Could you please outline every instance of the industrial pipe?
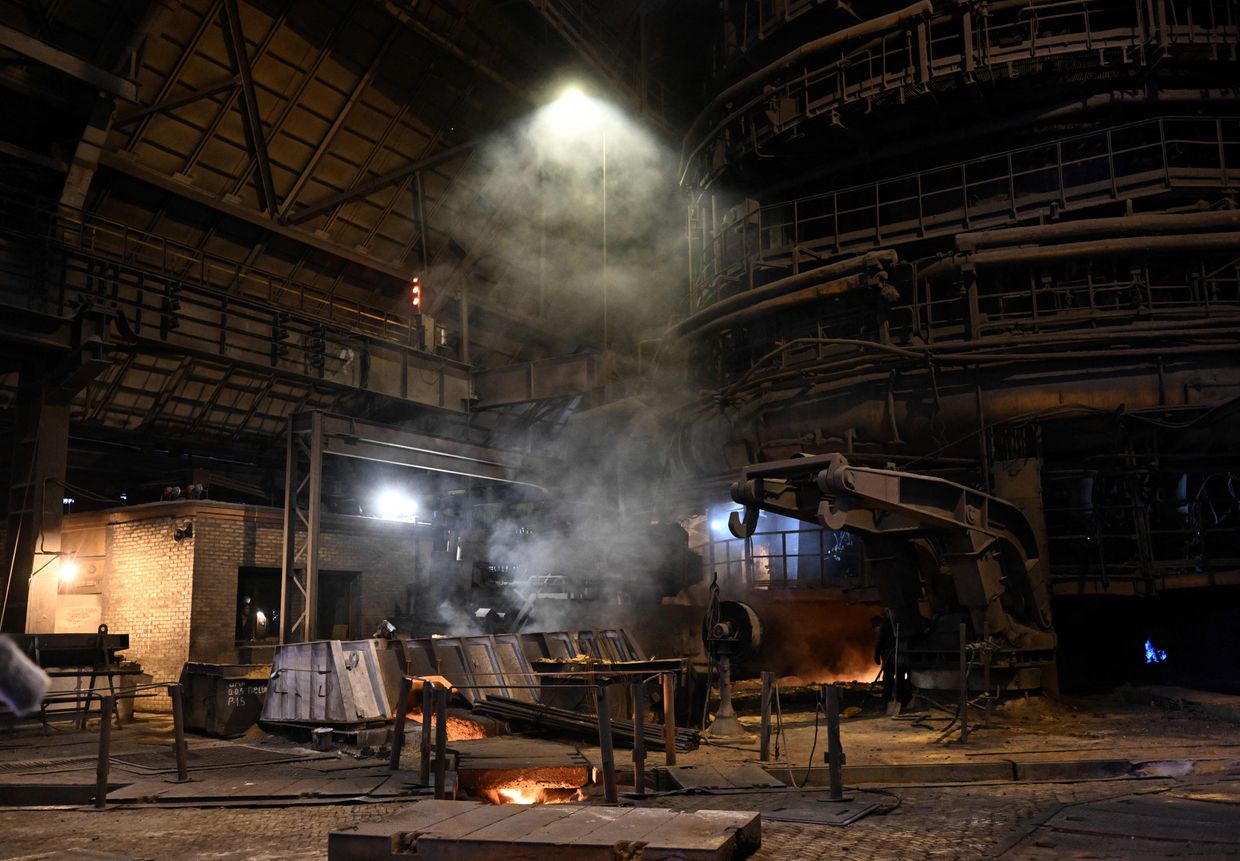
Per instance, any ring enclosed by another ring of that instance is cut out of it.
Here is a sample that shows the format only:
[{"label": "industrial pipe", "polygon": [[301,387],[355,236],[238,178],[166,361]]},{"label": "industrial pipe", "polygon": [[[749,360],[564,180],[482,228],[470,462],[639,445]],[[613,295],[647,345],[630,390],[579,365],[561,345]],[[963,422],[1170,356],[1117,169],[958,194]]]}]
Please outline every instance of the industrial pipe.
[{"label": "industrial pipe", "polygon": [[1063,244],[1054,246],[1021,246],[982,251],[966,255],[962,254],[942,259],[922,270],[918,275],[928,280],[959,274],[965,267],[980,268],[1057,263],[1087,257],[1093,258],[1106,256],[1233,252],[1240,251],[1240,232],[1228,232],[1209,235],[1181,235],[1163,236],[1147,235]]},{"label": "industrial pipe", "polygon": [[[1024,362],[1077,361],[1084,359],[1143,359],[1146,365],[1162,357],[1236,352],[1235,343],[1221,344],[1202,344],[1193,346],[1159,347],[1153,350],[1147,347],[1128,347],[1103,350],[1085,350],[1031,353],[981,351],[945,354],[929,354],[918,358],[922,360],[931,359],[936,366],[962,367],[1020,363]],[[804,388],[808,379],[813,385],[822,385],[833,380],[823,376],[823,366],[789,369],[754,378],[747,375],[722,391],[718,397],[726,400],[743,388],[755,386],[767,387],[778,381],[792,379],[796,388]],[[837,377],[851,378],[850,385],[856,385],[856,361],[838,363],[832,369]],[[1233,338],[1240,337],[1240,331],[1234,330],[1214,333]],[[1099,336],[1107,333],[1095,333],[1093,340],[1105,340]],[[1150,333],[1151,340],[1160,340],[1155,333]],[[878,374],[882,370],[875,367],[874,372]]]},{"label": "industrial pipe", "polygon": [[667,334],[671,337],[680,337],[702,328],[718,318],[750,308],[756,303],[768,301],[807,287],[821,289],[834,282],[871,271],[875,271],[898,264],[899,256],[895,251],[881,250],[791,275],[758,288],[741,293],[715,303],[671,327]]},{"label": "industrial pipe", "polygon": [[[844,374],[833,382],[814,378],[812,391],[805,391],[804,379],[787,379],[786,388],[764,389],[765,396],[730,414],[714,459],[707,459],[705,450],[698,450],[696,459],[682,463],[688,475],[707,476],[732,468],[722,455],[727,440],[746,439],[761,447],[773,439],[779,446],[795,449],[809,439],[840,443],[851,437],[855,446],[889,443],[894,422],[905,444],[903,453],[920,458],[934,452],[936,460],[952,457],[955,443],[967,443],[978,430],[981,415],[988,427],[1045,416],[1097,415],[1126,416],[1137,422],[1146,410],[1208,409],[1213,402],[1198,403],[1193,395],[1205,369],[1212,369],[1219,387],[1211,396],[1221,401],[1240,396],[1234,345],[1217,345],[1212,363],[1175,363],[1171,357],[1159,368],[1160,351],[1153,346],[1111,357],[1102,381],[1101,367],[1084,364],[1049,369],[1032,368],[1020,374],[1004,373],[1000,379],[984,380],[980,407],[974,374],[939,371],[935,380],[926,366],[902,373],[894,391],[888,370]],[[1044,385],[1049,376],[1057,380],[1051,389]],[[892,391],[894,410],[886,394]]]},{"label": "industrial pipe", "polygon": [[863,274],[849,276],[820,284],[810,288],[763,301],[752,306],[709,322],[693,333],[699,337],[707,337],[721,331],[739,326],[747,322],[804,304],[822,299],[842,295],[874,284],[868,276]]},{"label": "industrial pipe", "polygon": [[1009,247],[1024,245],[1038,245],[1074,240],[1078,241],[1138,236],[1209,232],[1230,228],[1240,228],[1240,208],[1183,214],[1156,213],[1110,218],[1089,219],[1032,226],[1009,227],[956,235],[955,245],[961,253],[975,253],[984,248]]}]

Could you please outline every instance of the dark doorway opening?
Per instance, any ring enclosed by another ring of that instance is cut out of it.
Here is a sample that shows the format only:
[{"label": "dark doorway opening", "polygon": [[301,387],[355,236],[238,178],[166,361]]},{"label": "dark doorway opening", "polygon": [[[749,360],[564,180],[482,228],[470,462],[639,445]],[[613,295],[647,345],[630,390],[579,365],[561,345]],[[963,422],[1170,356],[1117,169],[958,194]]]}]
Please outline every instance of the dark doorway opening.
[{"label": "dark doorway opening", "polygon": [[346,640],[360,638],[360,602],[358,592],[360,581],[360,572],[319,571],[317,618],[315,622],[314,637],[321,639]]},{"label": "dark doorway opening", "polygon": [[239,643],[262,642],[274,642],[279,636],[280,580],[281,572],[280,568],[268,568],[243,566],[238,568],[238,588],[237,592],[236,639]]}]

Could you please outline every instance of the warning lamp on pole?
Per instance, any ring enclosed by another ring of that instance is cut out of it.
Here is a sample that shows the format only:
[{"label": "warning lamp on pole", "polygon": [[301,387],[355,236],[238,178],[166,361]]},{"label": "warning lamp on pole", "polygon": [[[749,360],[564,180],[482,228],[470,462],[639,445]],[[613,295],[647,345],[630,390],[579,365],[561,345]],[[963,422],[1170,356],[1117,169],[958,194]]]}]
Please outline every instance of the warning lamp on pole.
[{"label": "warning lamp on pole", "polygon": [[422,310],[422,290],[419,277],[415,276],[412,280],[410,286],[410,299],[412,308],[414,313],[421,314]]}]

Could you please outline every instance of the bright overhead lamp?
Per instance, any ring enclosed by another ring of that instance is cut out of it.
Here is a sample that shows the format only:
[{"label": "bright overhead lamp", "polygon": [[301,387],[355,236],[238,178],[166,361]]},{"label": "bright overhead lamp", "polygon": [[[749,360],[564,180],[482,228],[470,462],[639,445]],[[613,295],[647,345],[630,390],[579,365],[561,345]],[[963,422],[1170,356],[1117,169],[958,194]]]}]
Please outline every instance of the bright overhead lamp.
[{"label": "bright overhead lamp", "polygon": [[413,521],[417,512],[417,500],[402,490],[394,488],[382,489],[374,498],[372,514],[378,518],[397,521]]}]

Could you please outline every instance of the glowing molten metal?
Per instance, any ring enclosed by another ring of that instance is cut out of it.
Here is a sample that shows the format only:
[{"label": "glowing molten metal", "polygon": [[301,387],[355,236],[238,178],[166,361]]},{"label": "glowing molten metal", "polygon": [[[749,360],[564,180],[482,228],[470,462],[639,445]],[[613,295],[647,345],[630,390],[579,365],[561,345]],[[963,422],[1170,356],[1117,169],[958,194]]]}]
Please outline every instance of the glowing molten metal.
[{"label": "glowing molten metal", "polygon": [[[483,739],[487,737],[484,727],[473,721],[449,715],[446,722],[447,730],[447,741],[452,742],[466,740]],[[406,713],[406,719],[413,723],[420,725],[421,713]],[[435,731],[435,721],[432,716],[431,727],[431,733]]]},{"label": "glowing molten metal", "polygon": [[529,779],[519,779],[508,783],[491,787],[484,791],[489,801],[496,804],[560,804],[580,800],[584,797],[578,787],[561,783],[550,783]]}]

